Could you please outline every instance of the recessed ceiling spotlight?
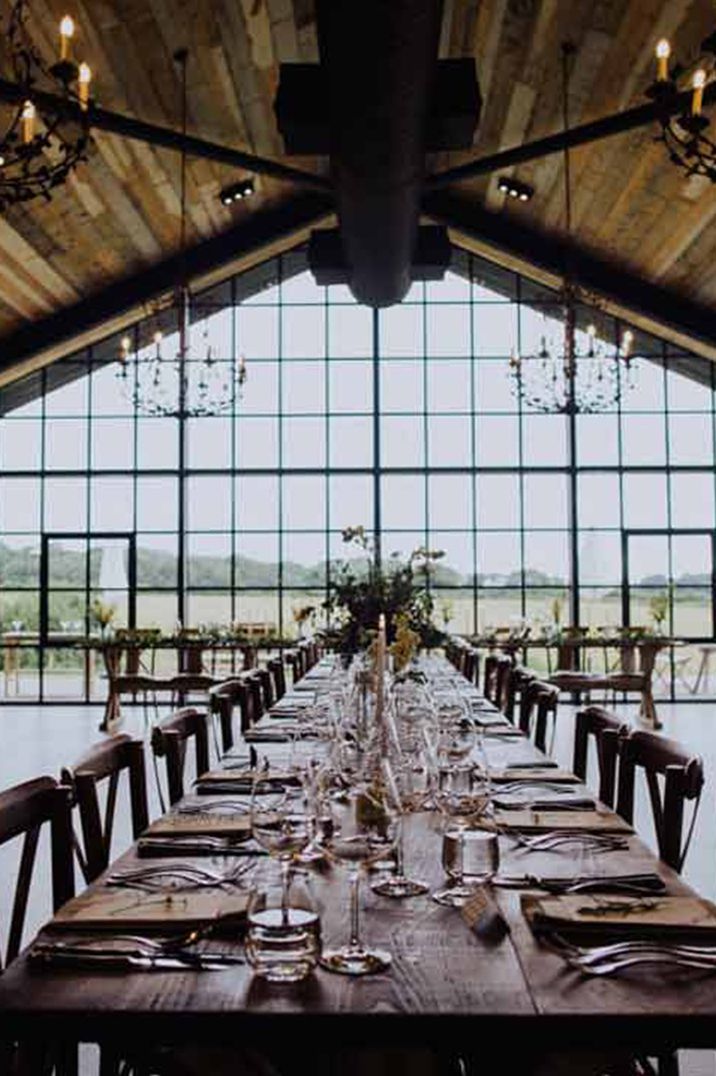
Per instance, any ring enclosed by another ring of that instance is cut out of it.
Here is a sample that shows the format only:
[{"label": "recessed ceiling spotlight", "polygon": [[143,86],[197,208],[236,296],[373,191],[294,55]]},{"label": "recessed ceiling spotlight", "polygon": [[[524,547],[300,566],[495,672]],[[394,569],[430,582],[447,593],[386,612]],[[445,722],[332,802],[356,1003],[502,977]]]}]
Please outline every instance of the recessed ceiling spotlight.
[{"label": "recessed ceiling spotlight", "polygon": [[253,179],[247,179],[226,187],[221,190],[219,196],[221,201],[224,205],[228,206],[235,202],[240,201],[250,196],[254,193],[254,183]]},{"label": "recessed ceiling spotlight", "polygon": [[498,189],[502,192],[511,197],[524,202],[530,200],[534,193],[534,187],[512,177],[502,176],[498,178]]}]

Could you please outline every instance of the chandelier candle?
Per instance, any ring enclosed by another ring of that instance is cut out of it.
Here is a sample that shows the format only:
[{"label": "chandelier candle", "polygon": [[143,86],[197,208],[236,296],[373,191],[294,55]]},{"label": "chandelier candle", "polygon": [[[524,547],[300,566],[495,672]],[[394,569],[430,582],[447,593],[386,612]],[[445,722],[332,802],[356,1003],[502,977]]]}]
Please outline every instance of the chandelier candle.
[{"label": "chandelier candle", "polygon": [[700,116],[703,104],[703,93],[706,80],[706,72],[700,68],[693,74],[693,93],[691,110],[693,116]]},{"label": "chandelier candle", "polygon": [[664,38],[658,42],[655,50],[657,62],[657,81],[668,81],[668,62],[671,51],[670,45],[668,40]]},{"label": "chandelier candle", "polygon": [[69,61],[71,40],[73,36],[75,28],[73,18],[69,15],[65,15],[60,23],[60,61]]}]

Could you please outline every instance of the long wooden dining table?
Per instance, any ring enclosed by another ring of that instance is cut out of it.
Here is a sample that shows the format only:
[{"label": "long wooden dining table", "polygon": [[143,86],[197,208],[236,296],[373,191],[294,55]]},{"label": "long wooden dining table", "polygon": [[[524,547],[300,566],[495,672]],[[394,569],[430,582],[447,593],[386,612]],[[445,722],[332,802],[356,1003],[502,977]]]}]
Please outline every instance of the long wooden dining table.
[{"label": "long wooden dining table", "polygon": [[[0,1038],[10,1040],[103,1042],[121,1048],[149,1039],[157,1043],[196,1043],[253,1048],[281,1047],[296,1059],[310,1057],[312,1051],[399,1048],[455,1053],[483,1051],[488,1056],[535,1058],[546,1053],[610,1048],[653,1053],[677,1047],[716,1047],[716,974],[680,971],[667,976],[649,966],[620,976],[586,977],[536,938],[522,913],[521,898],[529,889],[492,888],[492,895],[509,929],[502,937],[482,936],[469,927],[460,911],[437,905],[428,895],[400,901],[381,897],[362,885],[362,923],[366,941],[390,950],[393,965],[385,972],[353,979],[318,969],[301,983],[276,985],[260,980],[243,962],[222,970],[128,971],[34,966],[26,951],[0,975]],[[437,888],[445,883],[441,860],[441,824],[438,814],[426,810],[407,817],[405,829],[406,872]],[[324,945],[345,942],[348,929],[348,899],[344,870],[326,864],[314,872],[320,907]],[[690,893],[679,877],[655,858],[635,832],[626,837],[628,849],[594,857],[600,872],[656,872],[663,878],[668,895]],[[500,834],[500,874],[573,875],[573,853],[528,851]],[[484,742],[490,765],[496,769],[518,762],[534,763],[543,758],[526,737],[485,729]],[[204,940],[203,951],[241,954],[243,945],[237,933]],[[118,860],[120,867],[151,863],[134,847]],[[229,860],[215,856],[193,861],[219,868]],[[49,928],[39,937],[57,938]],[[260,748],[270,754],[275,745]]]}]

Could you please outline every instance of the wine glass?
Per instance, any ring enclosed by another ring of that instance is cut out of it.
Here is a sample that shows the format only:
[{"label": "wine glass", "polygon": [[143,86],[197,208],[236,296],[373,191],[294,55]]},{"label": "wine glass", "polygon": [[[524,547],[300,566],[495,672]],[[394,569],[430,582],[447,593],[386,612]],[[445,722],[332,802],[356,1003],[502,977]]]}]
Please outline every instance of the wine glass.
[{"label": "wine glass", "polygon": [[[462,907],[474,894],[476,885],[487,880],[495,873],[497,863],[488,861],[482,873],[474,875],[469,883],[465,877],[465,852],[466,834],[474,822],[486,818],[490,809],[490,795],[489,772],[476,767],[443,765],[439,770],[436,794],[437,806],[444,818],[443,845],[443,858],[447,873],[451,876],[451,884],[433,893],[432,898],[438,903],[453,907]],[[492,849],[496,848],[496,839],[489,844]]]},{"label": "wine glass", "polygon": [[308,845],[312,835],[310,818],[306,808],[305,792],[302,785],[282,784],[268,771],[262,771],[253,782],[250,812],[252,834],[257,843],[279,861],[283,888],[283,907],[288,917],[288,900],[292,858]]},{"label": "wine glass", "polygon": [[406,816],[413,811],[419,811],[427,805],[432,792],[431,770],[426,751],[419,748],[413,751],[404,753],[400,763],[394,770],[398,795],[397,806],[398,813],[394,853],[394,870],[389,876],[374,883],[371,887],[374,892],[380,895],[399,899],[421,895],[428,892],[429,887],[421,881],[406,876],[404,862],[404,829]]},{"label": "wine glass", "polygon": [[359,889],[361,870],[366,870],[392,853],[395,844],[397,827],[399,795],[387,760],[382,759],[368,772],[359,773],[352,784],[331,799],[332,826],[325,845],[330,856],[348,866],[350,890],[350,941],[342,948],[324,953],[321,959],[322,966],[330,971],[356,976],[385,970],[391,963],[391,954],[384,950],[365,947],[360,936],[359,907]]}]

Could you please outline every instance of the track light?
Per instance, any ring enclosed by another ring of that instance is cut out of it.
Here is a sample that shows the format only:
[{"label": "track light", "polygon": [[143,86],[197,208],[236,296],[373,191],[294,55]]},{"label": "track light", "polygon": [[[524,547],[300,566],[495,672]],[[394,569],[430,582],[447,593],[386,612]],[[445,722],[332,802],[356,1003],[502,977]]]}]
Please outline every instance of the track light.
[{"label": "track light", "polygon": [[518,200],[525,202],[531,199],[534,193],[534,188],[527,184],[512,177],[504,176],[498,177],[498,189],[509,196]]},{"label": "track light", "polygon": [[241,201],[254,193],[254,184],[253,179],[247,179],[221,189],[219,197],[221,201],[224,205],[228,206],[237,201]]}]

